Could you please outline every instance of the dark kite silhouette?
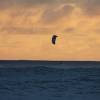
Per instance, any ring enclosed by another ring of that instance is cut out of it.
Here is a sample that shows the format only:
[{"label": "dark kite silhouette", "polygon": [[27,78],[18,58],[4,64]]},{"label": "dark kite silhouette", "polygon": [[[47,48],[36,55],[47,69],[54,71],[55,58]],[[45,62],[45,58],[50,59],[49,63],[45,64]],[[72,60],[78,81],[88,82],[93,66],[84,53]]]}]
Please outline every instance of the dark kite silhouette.
[{"label": "dark kite silhouette", "polygon": [[56,43],[56,39],[58,36],[57,35],[53,35],[52,38],[52,44],[55,45]]}]

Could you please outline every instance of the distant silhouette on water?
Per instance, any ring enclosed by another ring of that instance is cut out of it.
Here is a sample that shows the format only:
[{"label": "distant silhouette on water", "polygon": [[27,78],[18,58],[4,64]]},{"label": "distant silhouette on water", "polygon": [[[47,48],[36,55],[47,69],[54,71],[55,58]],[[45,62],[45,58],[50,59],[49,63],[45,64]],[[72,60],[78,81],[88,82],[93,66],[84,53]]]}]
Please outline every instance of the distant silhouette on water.
[{"label": "distant silhouette on water", "polygon": [[57,35],[53,35],[52,38],[52,44],[55,45],[56,43],[56,39],[58,36]]}]

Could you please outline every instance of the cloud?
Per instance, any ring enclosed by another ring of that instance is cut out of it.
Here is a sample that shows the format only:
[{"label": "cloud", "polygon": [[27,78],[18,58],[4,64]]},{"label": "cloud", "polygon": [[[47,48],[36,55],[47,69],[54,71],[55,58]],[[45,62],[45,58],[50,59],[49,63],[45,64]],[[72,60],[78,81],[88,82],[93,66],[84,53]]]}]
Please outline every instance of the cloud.
[{"label": "cloud", "polygon": [[72,12],[74,8],[72,5],[65,4],[67,5],[64,5],[61,7],[57,9],[56,7],[53,9],[46,9],[43,13],[41,19],[44,23],[49,23],[49,24],[53,22],[55,22],[62,19],[63,18],[69,16]]},{"label": "cloud", "polygon": [[[77,8],[81,8],[82,12],[86,14],[91,16],[96,15],[100,15],[100,0],[0,0],[0,9],[2,10],[6,9],[6,10],[10,8],[15,7],[20,8],[21,11],[21,8],[25,8],[24,9],[37,7],[37,6],[41,8],[41,6],[46,6],[46,8],[51,8],[49,7],[55,6],[56,9],[59,5],[65,4],[66,6],[65,8],[66,10],[70,8],[68,8],[70,4],[76,5]],[[57,11],[53,11],[49,12],[48,9],[43,13],[47,14],[44,16],[47,16],[51,14],[51,13],[55,15],[53,15],[50,17],[55,16],[53,17],[57,16],[53,13],[55,13],[59,14],[58,13]],[[66,8],[67,6],[67,9]]]},{"label": "cloud", "polygon": [[[82,13],[84,13],[84,16],[87,15],[91,16],[100,15],[100,0],[0,0],[0,8],[1,10],[5,9],[8,10],[10,8],[14,7],[16,8],[17,6],[17,12],[19,13],[15,13],[15,16],[17,16],[21,14],[22,15],[23,13],[23,16],[26,12],[28,16],[28,14],[31,15],[28,13],[27,12],[27,10],[30,8],[34,9],[33,10],[37,8],[41,8],[41,9],[43,13],[43,16],[42,14],[41,18],[45,23],[52,22],[56,22],[58,20],[71,14],[74,8],[80,8]],[[16,10],[13,11],[16,12]],[[18,10],[19,8],[19,12]],[[42,7],[43,6],[45,7]]]},{"label": "cloud", "polygon": [[35,1],[37,0],[8,0],[10,1],[6,0],[0,0],[0,9],[3,10],[8,9],[14,7],[18,7],[16,8],[23,7],[31,7],[39,3]]},{"label": "cloud", "polygon": [[[43,34],[47,33],[47,34],[51,32],[52,33],[53,31],[54,33],[57,28],[55,28],[56,24],[55,22],[61,22],[61,19],[68,17],[72,12],[74,9],[74,7],[72,5],[68,4],[64,4],[60,3],[59,6],[46,6],[43,8],[41,8],[41,5],[40,8],[42,9],[38,9],[40,7],[30,9],[29,7],[28,9],[23,3],[25,2],[26,4],[27,0],[23,0],[19,1],[19,0],[18,1],[14,0],[15,1],[17,2],[17,6],[17,7],[22,6],[22,7],[26,7],[27,9],[18,9],[14,8],[5,10],[7,11],[2,11],[2,13],[0,15],[2,16],[0,20],[2,28],[3,29],[0,29],[2,32],[0,33],[7,33],[7,32],[11,34],[11,33],[16,34],[14,33],[19,34],[36,34],[45,33]],[[37,2],[38,5],[40,3],[38,2],[42,0],[40,0],[36,1],[36,0],[33,0],[33,5],[35,5],[34,3]],[[44,0],[45,3],[42,4],[49,4],[49,1]],[[53,27],[48,27],[47,24],[51,24],[52,26]],[[5,0],[3,1],[5,1],[3,5],[8,2]],[[8,4],[11,2],[13,3],[13,0],[11,0],[10,1]],[[29,0],[28,4],[29,3],[30,5],[31,0]],[[52,0],[50,1],[53,2],[55,1]],[[56,1],[60,1],[58,0],[57,0]],[[18,2],[19,3],[19,4],[18,6]],[[20,2],[22,3],[20,3],[19,2]],[[42,26],[43,25],[45,26]]]},{"label": "cloud", "polygon": [[87,15],[91,16],[100,15],[100,0],[83,0],[79,1],[81,0],[76,0],[76,3],[78,7],[80,7],[84,14],[85,13]]},{"label": "cloud", "polygon": [[77,30],[73,27],[71,27],[64,29],[64,31],[62,32],[67,33],[72,33],[76,31]]},{"label": "cloud", "polygon": [[[65,2],[65,0],[0,0],[0,9],[7,9],[13,7],[25,7],[23,8],[27,7],[25,8],[29,7],[28,8],[36,6],[45,5],[50,5],[51,6],[56,4],[60,4]],[[70,0],[68,0],[68,1],[69,1]]]},{"label": "cloud", "polygon": [[46,34],[50,33],[50,28],[40,27],[12,27],[6,26],[8,27],[4,27],[0,29],[0,30],[2,33],[13,34],[22,34],[20,35],[24,34],[23,35],[27,34],[31,34],[29,35],[34,34]]},{"label": "cloud", "polygon": [[[4,30],[9,33],[16,33],[20,34],[41,33],[46,33],[55,32],[56,30],[61,31],[63,31],[67,33],[75,32],[79,29],[80,30],[84,28],[81,25],[77,26],[80,20],[84,20],[86,19],[80,19],[84,16],[83,15],[78,16],[76,13],[78,12],[76,11],[75,13],[76,8],[81,8],[82,14],[83,12],[85,17],[86,15],[86,14],[94,16],[93,15],[99,14],[99,9],[96,9],[100,7],[100,1],[98,0],[81,0],[83,1],[77,0],[9,0],[9,3],[8,0],[1,0],[0,3],[0,10],[2,7],[2,9],[4,8],[8,11],[4,12],[2,10],[3,15],[4,16],[0,15],[2,19],[1,18],[0,23],[4,33]],[[88,24],[86,20],[85,23],[81,23],[82,25]],[[7,9],[11,7],[16,7],[19,9],[13,8],[11,9]],[[69,27],[74,27],[78,29],[75,31],[75,29]],[[67,18],[70,16],[72,18]],[[20,9],[18,8],[23,7]],[[41,6],[43,5],[44,7]],[[48,26],[51,25],[50,27]],[[37,6],[39,7],[36,7]],[[62,20],[63,19],[65,20]]]}]

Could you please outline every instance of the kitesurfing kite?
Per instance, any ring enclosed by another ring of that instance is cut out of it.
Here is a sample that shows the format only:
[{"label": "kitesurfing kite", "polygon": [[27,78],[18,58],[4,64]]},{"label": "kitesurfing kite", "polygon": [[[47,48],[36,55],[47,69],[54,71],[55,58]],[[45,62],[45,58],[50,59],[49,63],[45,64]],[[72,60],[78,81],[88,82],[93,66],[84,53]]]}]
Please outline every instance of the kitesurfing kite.
[{"label": "kitesurfing kite", "polygon": [[56,39],[58,36],[57,35],[53,35],[52,38],[52,44],[55,45],[56,43]]}]

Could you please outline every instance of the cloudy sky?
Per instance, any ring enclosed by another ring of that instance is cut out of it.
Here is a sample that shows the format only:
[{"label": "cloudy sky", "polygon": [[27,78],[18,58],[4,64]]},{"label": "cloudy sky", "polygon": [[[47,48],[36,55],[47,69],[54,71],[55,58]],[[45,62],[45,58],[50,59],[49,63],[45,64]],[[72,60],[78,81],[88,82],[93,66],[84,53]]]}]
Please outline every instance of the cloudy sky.
[{"label": "cloudy sky", "polygon": [[[100,0],[0,0],[0,59],[25,59],[30,60],[28,59],[43,60],[100,60]],[[51,38],[53,34],[57,34],[59,36],[57,40],[57,44],[55,46],[51,44]]]}]

